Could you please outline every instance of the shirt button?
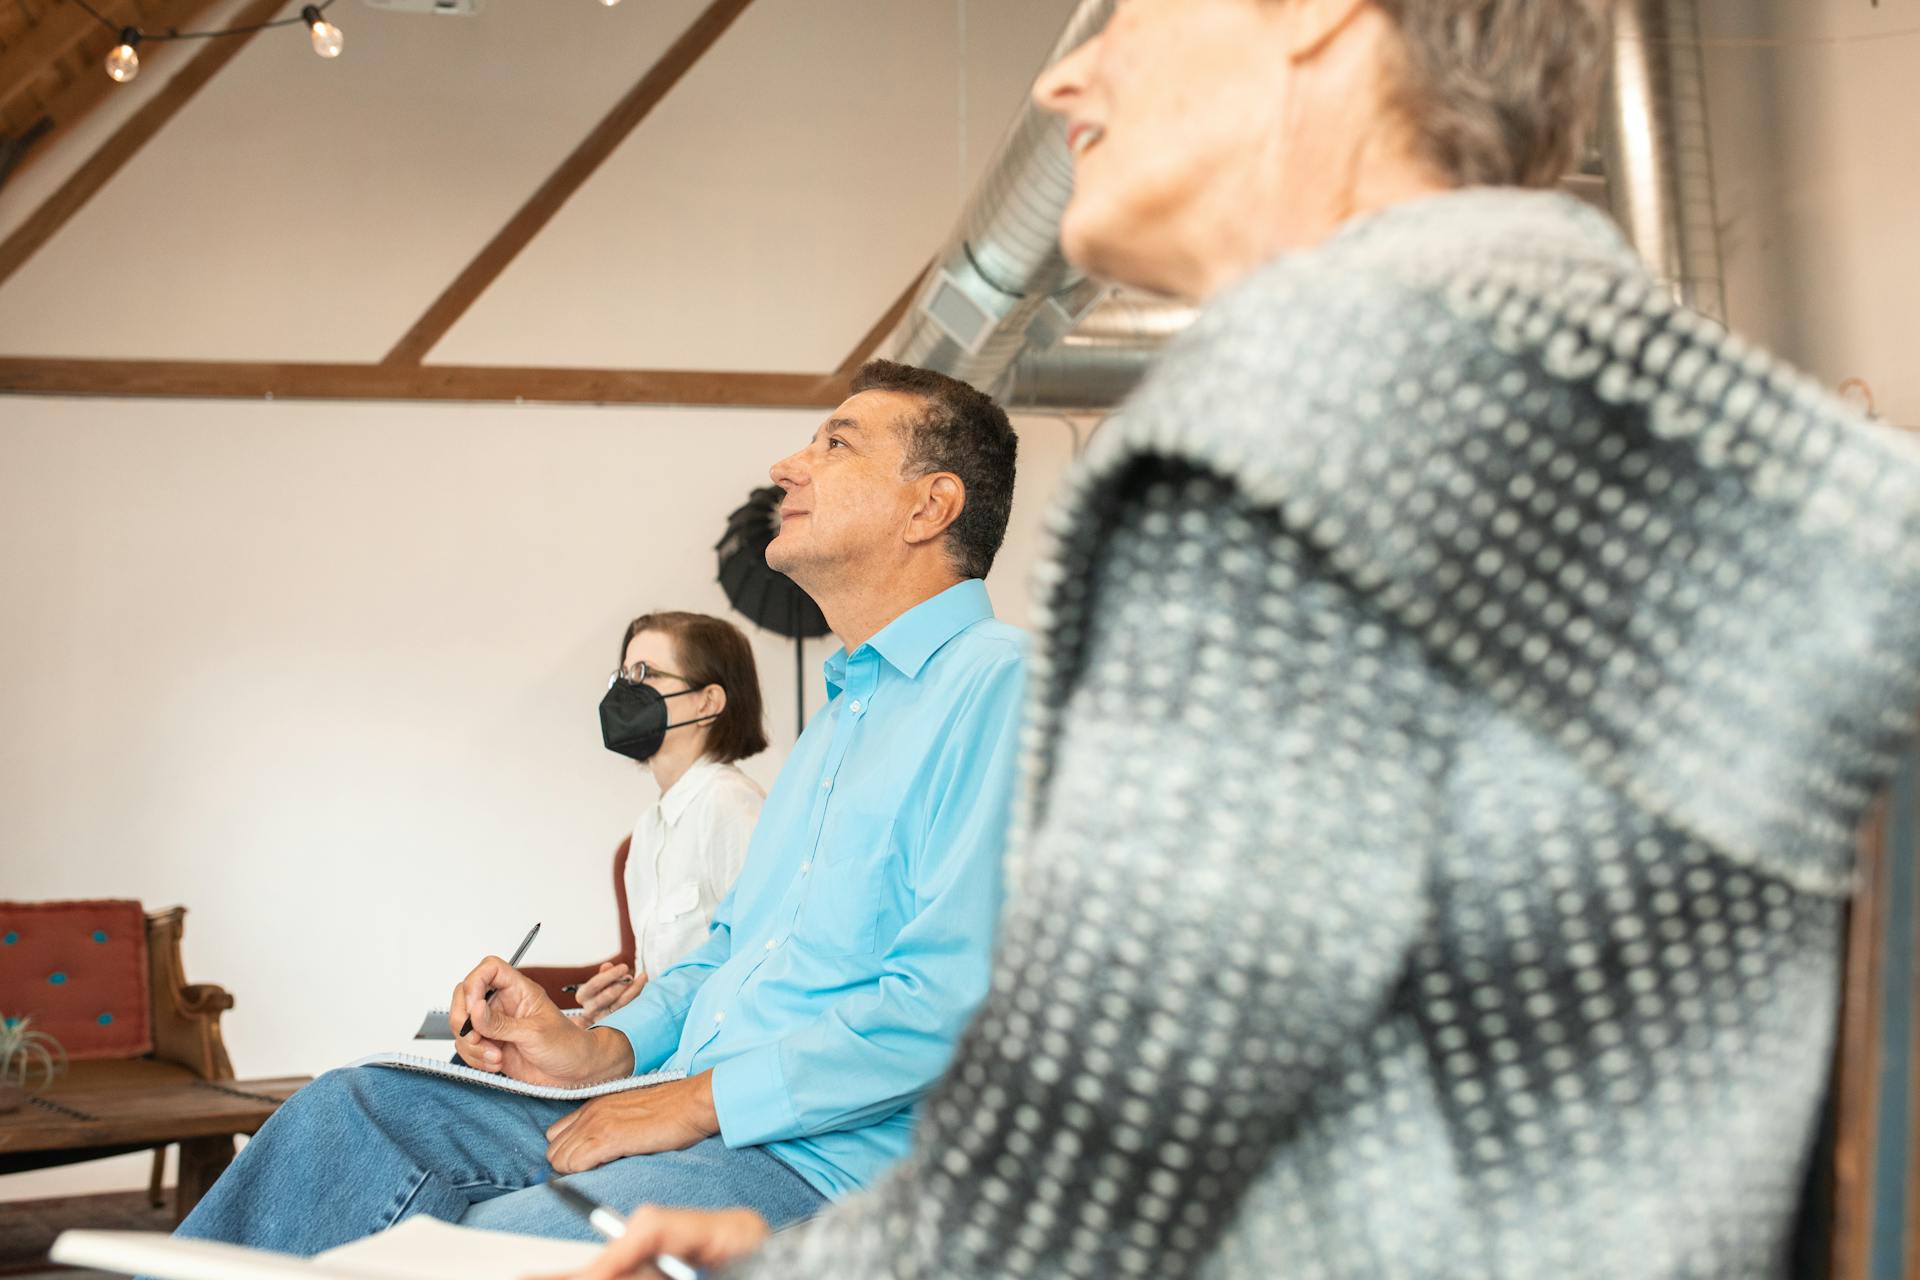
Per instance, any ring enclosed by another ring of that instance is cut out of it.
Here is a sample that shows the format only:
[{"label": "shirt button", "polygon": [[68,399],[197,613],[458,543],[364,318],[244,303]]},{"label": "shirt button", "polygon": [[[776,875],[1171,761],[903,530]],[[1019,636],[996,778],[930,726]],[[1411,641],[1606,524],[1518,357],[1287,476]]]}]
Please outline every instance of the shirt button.
[{"label": "shirt button", "polygon": [[769,939],[766,943],[766,950],[771,951],[776,950],[778,943],[778,939]]},{"label": "shirt button", "polygon": [[823,779],[821,783],[821,788],[822,792],[830,790],[833,781],[830,779]]},{"label": "shirt button", "polygon": [[724,1022],[726,1016],[724,1011],[719,1011],[715,1013],[714,1020],[716,1024]]},{"label": "shirt button", "polygon": [[799,867],[799,871],[803,874],[807,873],[810,869],[810,861],[803,861]]},{"label": "shirt button", "polygon": [[861,712],[863,705],[861,701],[856,699],[850,703],[849,709],[852,713],[857,714]]}]

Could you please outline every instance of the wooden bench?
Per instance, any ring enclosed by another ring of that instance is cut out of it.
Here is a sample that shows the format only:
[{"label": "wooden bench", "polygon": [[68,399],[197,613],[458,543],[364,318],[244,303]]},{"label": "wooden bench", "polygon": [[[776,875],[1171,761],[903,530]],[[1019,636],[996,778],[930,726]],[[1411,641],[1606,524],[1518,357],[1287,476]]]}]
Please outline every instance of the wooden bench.
[{"label": "wooden bench", "polygon": [[180,1143],[180,1156],[174,1208],[176,1220],[189,1212],[233,1159],[235,1135],[256,1133],[284,1100],[310,1080],[309,1076],[246,1081],[191,1080],[150,1084],[126,1084],[94,1089],[63,1089],[57,1094],[32,1095],[18,1111],[0,1115],[0,1173],[17,1172],[66,1161],[100,1158]]},{"label": "wooden bench", "polygon": [[[187,982],[181,952],[185,907],[145,912],[147,986],[150,1005],[151,1051],[139,1056],[73,1061],[21,1111],[0,1114],[0,1125],[10,1132],[30,1111],[45,1114],[48,1106],[65,1106],[88,1115],[125,1116],[129,1107],[158,1107],[189,1099],[201,1104],[214,1093],[177,1091],[200,1082],[217,1085],[233,1081],[234,1071],[221,1033],[220,1016],[234,1005],[233,997],[219,985]],[[155,1123],[138,1131],[156,1135],[144,1142],[129,1138],[95,1141],[99,1130],[70,1129],[66,1144],[36,1139],[33,1147],[0,1144],[0,1173],[28,1171],[148,1148],[155,1150],[148,1195],[156,1209],[164,1203],[162,1180],[166,1145],[183,1140],[180,1178],[184,1189],[191,1165],[198,1171],[231,1159],[233,1135],[259,1127],[227,1129],[222,1137],[188,1122],[188,1132],[169,1133],[169,1117],[155,1111]],[[99,1095],[118,1092],[128,1095],[122,1103],[108,1104]],[[175,1211],[184,1216],[192,1201],[183,1191]],[[226,1156],[221,1160],[217,1148],[223,1142]]]}]

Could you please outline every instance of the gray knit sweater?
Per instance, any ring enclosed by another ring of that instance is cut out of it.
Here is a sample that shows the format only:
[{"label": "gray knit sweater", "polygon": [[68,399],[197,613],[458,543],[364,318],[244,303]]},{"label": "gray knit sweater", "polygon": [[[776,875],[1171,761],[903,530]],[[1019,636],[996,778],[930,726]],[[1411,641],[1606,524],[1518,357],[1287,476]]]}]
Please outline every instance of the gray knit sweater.
[{"label": "gray knit sweater", "polygon": [[768,1276],[1756,1276],[1778,1268],[1829,1062],[1852,831],[1920,702],[1920,457],[1904,439],[1852,419],[1810,384],[1670,303],[1603,218],[1560,196],[1479,190],[1409,204],[1351,226],[1322,248],[1277,262],[1213,305],[1093,447],[1053,512],[1054,547],[1042,567],[1025,783],[993,990],[924,1111],[913,1154],[878,1186],[778,1241],[747,1272]]}]

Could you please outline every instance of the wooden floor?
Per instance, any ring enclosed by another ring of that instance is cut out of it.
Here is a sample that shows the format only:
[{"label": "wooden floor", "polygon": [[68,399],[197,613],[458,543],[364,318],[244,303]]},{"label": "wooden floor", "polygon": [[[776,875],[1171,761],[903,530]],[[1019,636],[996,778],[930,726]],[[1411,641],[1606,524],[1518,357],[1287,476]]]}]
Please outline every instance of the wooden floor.
[{"label": "wooden floor", "polygon": [[37,1277],[58,1276],[60,1280],[87,1280],[102,1273],[60,1267],[47,1261],[47,1252],[58,1233],[69,1228],[170,1231],[173,1225],[170,1209],[151,1209],[145,1190],[95,1195],[66,1197],[28,1201],[0,1202],[0,1275],[10,1280],[33,1280]]}]

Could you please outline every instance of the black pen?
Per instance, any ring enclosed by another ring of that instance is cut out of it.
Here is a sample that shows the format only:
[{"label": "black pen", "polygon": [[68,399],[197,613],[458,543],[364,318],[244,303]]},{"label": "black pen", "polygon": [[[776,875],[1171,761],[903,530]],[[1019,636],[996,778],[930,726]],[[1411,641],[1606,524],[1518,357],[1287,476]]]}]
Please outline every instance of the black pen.
[{"label": "black pen", "polygon": [[[541,928],[541,924],[536,922],[508,962],[509,967],[517,966]],[[468,1016],[456,1038],[463,1037],[473,1031],[472,1015]],[[496,991],[490,988],[483,999],[489,1003]],[[456,1051],[452,1061],[457,1064],[462,1063],[463,1060]]]},{"label": "black pen", "polygon": [[[622,1239],[626,1232],[624,1221],[614,1210],[597,1202],[561,1180],[550,1180],[545,1185],[554,1192],[571,1208],[585,1218],[591,1227],[606,1240]],[[674,1255],[662,1253],[653,1258],[653,1265],[669,1280],[699,1280],[700,1271]]]}]

